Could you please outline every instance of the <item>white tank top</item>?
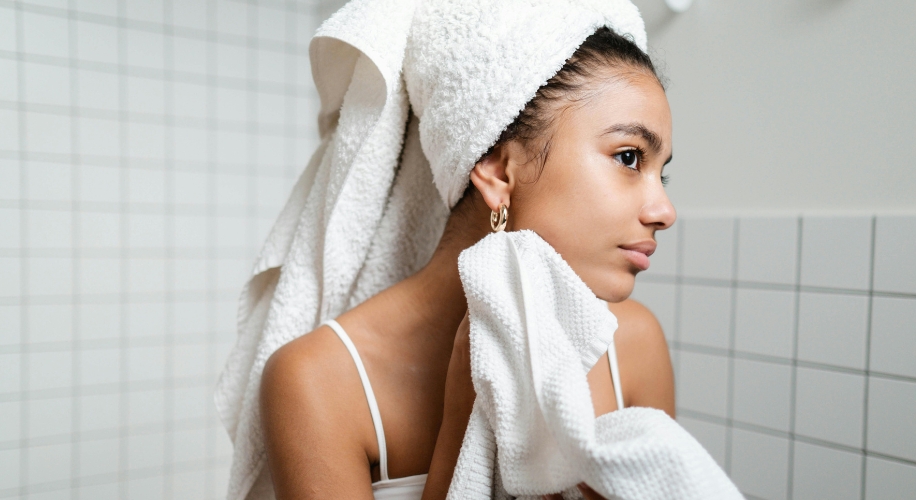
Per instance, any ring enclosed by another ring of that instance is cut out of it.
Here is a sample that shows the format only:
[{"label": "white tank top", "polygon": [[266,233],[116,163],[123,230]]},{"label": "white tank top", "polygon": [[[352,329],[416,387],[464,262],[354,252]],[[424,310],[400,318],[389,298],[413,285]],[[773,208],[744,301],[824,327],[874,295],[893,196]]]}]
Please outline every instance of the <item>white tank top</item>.
[{"label": "white tank top", "polygon": [[[388,477],[387,456],[387,450],[383,426],[377,402],[364,366],[354,344],[340,324],[335,319],[330,319],[322,323],[330,326],[346,347],[354,361],[364,389],[377,438],[379,451],[379,459],[380,481],[372,483],[373,494],[374,500],[420,500],[427,478],[427,474],[423,474],[392,479]],[[622,409],[624,405],[619,380],[619,372],[615,347],[613,341],[608,345],[608,354],[613,385],[618,409]]]}]

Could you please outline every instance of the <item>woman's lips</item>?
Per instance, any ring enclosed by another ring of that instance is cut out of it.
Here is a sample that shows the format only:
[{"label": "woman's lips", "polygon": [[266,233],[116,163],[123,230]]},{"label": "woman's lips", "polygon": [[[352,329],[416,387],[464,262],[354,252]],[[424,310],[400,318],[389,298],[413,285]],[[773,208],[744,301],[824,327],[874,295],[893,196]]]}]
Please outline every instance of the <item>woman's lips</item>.
[{"label": "woman's lips", "polygon": [[620,246],[626,258],[636,267],[642,271],[644,271],[648,269],[650,265],[649,257],[653,254],[656,248],[656,243],[652,240],[648,240],[628,245]]}]

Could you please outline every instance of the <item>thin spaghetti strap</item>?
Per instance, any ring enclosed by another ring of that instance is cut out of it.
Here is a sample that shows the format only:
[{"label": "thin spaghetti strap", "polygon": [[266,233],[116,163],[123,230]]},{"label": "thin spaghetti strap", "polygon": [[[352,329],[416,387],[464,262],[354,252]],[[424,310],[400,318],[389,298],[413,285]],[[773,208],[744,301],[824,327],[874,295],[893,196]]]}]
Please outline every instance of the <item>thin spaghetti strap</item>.
[{"label": "thin spaghetti strap", "polygon": [[340,324],[335,319],[329,319],[323,323],[331,327],[347,348],[355,364],[363,386],[374,426],[378,443],[379,451],[379,462],[380,476],[381,481],[388,481],[387,452],[385,437],[378,405],[364,366],[358,353],[353,343]]},{"label": "thin spaghetti strap", "polygon": [[608,346],[608,356],[611,374],[615,395],[618,410],[624,408],[623,396],[621,387],[617,356],[613,338]]}]

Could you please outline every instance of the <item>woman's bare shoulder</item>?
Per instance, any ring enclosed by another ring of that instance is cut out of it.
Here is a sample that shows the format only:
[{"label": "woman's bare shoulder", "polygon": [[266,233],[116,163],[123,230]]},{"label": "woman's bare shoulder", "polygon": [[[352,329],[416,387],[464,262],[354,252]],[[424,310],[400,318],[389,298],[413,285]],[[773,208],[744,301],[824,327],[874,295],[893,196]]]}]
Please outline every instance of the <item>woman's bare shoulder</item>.
[{"label": "woman's bare shoulder", "polygon": [[367,447],[372,446],[373,429],[356,368],[345,346],[329,327],[323,326],[284,345],[269,357],[263,371],[260,388],[261,421],[265,435],[271,472],[276,487],[284,492],[284,498],[318,498],[329,496],[364,497],[370,481],[367,464]]},{"label": "woman's bare shoulder", "polygon": [[666,339],[661,326],[652,312],[642,304],[631,299],[618,303],[609,303],[609,308],[618,319],[618,328],[615,334],[615,345],[617,349],[624,395],[628,406],[647,406],[661,409],[673,416],[675,411],[673,371]]}]

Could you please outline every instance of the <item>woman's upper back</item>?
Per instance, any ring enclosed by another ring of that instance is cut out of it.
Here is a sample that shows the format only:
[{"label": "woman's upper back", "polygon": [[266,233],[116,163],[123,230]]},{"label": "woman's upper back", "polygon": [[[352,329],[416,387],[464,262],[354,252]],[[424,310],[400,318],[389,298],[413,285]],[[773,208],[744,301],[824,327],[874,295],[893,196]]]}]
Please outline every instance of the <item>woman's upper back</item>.
[{"label": "woman's upper back", "polygon": [[[353,498],[373,498],[371,483],[379,481],[379,444],[360,374],[345,344],[331,328],[325,325],[279,349],[269,360],[262,380],[261,407],[272,477],[278,498],[320,498],[334,496]],[[439,337],[421,332],[386,330],[384,326],[375,328],[358,306],[338,319],[357,350],[376,399],[384,429],[390,479],[427,473],[442,418],[445,377],[452,346]],[[673,379],[665,340],[654,316],[637,302],[627,301],[609,306],[618,318],[619,328],[615,335],[625,406],[656,406],[673,414]],[[617,408],[608,359],[605,355],[588,375],[597,416]]]}]

